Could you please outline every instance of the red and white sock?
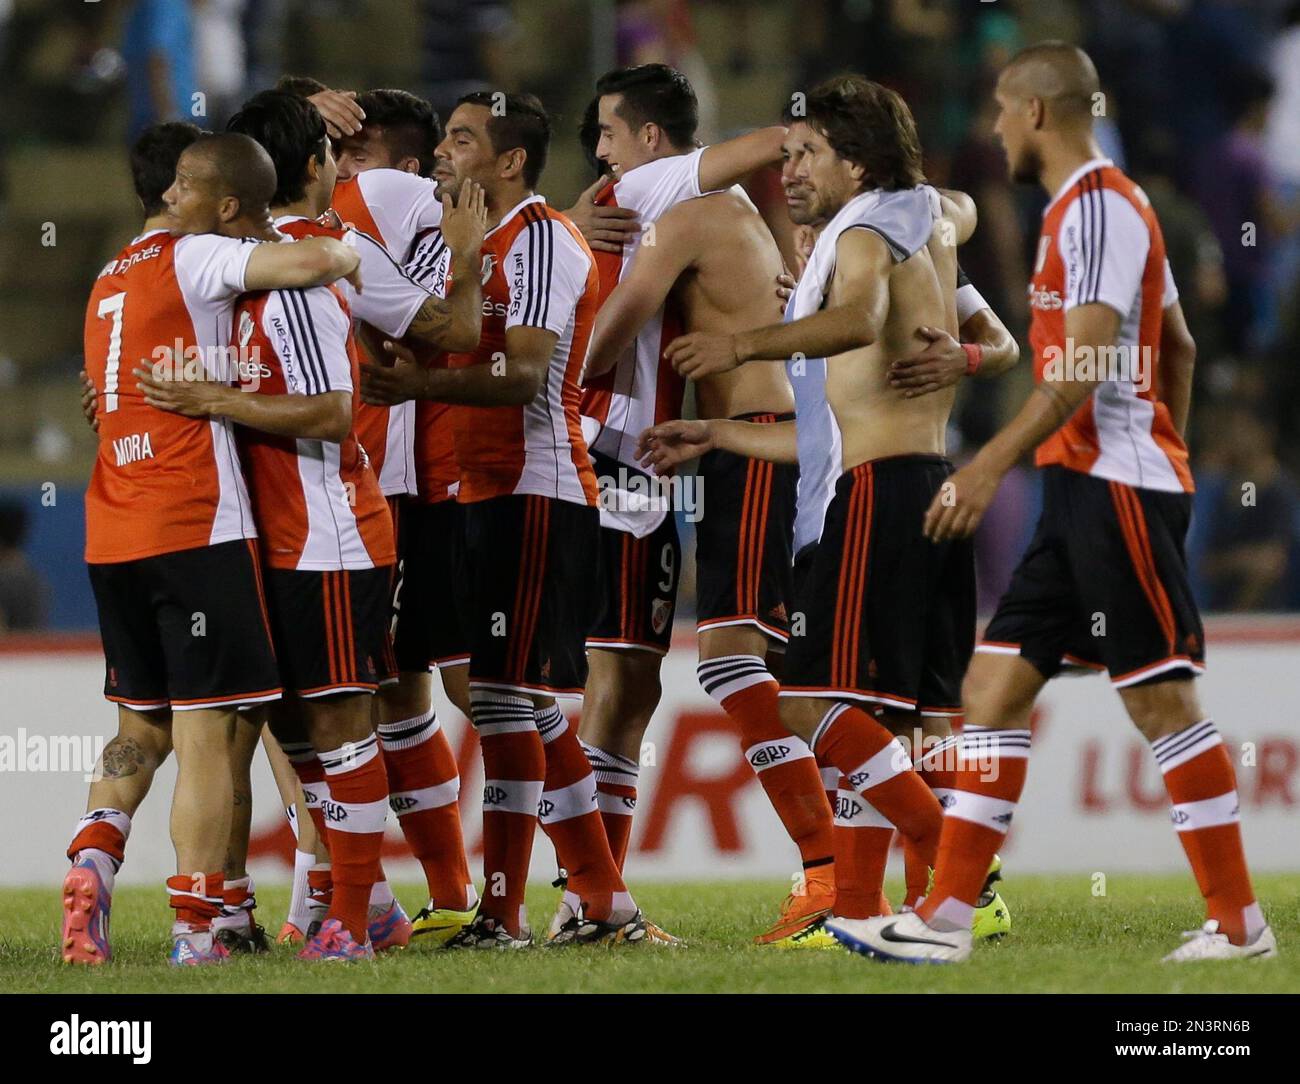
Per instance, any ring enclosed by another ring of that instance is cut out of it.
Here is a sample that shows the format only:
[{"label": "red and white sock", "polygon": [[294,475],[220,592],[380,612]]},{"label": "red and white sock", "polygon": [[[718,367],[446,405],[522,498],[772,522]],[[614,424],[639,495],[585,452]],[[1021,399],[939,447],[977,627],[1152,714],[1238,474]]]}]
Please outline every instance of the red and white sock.
[{"label": "red and white sock", "polygon": [[593,771],[576,733],[557,704],[535,711],[537,729],[543,743],[546,767],[544,786],[539,805],[539,821],[556,849],[560,863],[568,872],[568,889],[582,905],[584,916],[597,921],[627,921],[636,911],[611,852],[597,800],[597,786]]},{"label": "red and white sock", "polygon": [[282,749],[298,777],[304,796],[304,802],[319,838],[328,846],[328,828],[324,812],[325,803],[329,801],[330,793],[325,770],[315,749],[308,743],[282,743]]},{"label": "red and white sock", "polygon": [[799,850],[804,871],[833,865],[832,809],[827,800],[815,758],[805,742],[788,731],[780,721],[778,701],[779,685],[759,656],[737,655],[701,661],[696,668],[700,685],[737,724],[743,750],[787,832]]},{"label": "red and white sock", "polygon": [[231,929],[252,934],[254,923],[253,915],[256,907],[255,886],[251,877],[246,875],[240,878],[225,880],[223,885],[221,913],[212,920],[212,929]]},{"label": "red and white sock", "polygon": [[582,748],[592,768],[595,780],[597,805],[599,809],[612,855],[620,872],[624,869],[636,809],[639,766],[636,761],[622,755],[606,751],[584,742]]},{"label": "red and white sock", "polygon": [[1151,743],[1172,803],[1172,820],[1206,903],[1206,918],[1217,920],[1221,931],[1236,945],[1250,944],[1266,926],[1262,911],[1255,899],[1244,854],[1239,823],[1239,803],[1233,766],[1214,723],[1207,719]]},{"label": "red and white sock", "polygon": [[110,808],[101,808],[89,811],[80,818],[74,831],[74,835],[66,853],[70,861],[89,860],[93,862],[108,892],[112,894],[116,872],[124,860],[125,845],[130,833],[131,817],[123,811]]},{"label": "red and white sock", "polygon": [[170,906],[174,912],[173,936],[184,933],[198,933],[210,931],[212,922],[220,915],[223,903],[224,887],[224,878],[222,870],[208,873],[183,874],[169,877],[166,882]]},{"label": "red and white sock", "polygon": [[1030,730],[992,729],[967,725],[961,734],[950,803],[945,810],[933,891],[918,909],[922,918],[936,928],[949,930],[968,929],[992,859],[1008,831],[1025,782],[1030,746]]},{"label": "red and white sock", "polygon": [[891,913],[882,888],[894,832],[894,825],[852,788],[836,769],[839,784],[834,809],[834,825],[836,880],[836,895],[833,913],[841,918],[866,918]]},{"label": "red and white sock", "polygon": [[907,893],[906,904],[913,905],[924,895],[930,866],[934,863],[943,817],[938,801],[913,769],[909,755],[898,740],[889,730],[861,709],[838,703],[827,712],[814,730],[811,744],[821,762],[837,766],[855,792],[861,795],[902,833],[905,845]]},{"label": "red and white sock", "polygon": [[479,688],[471,688],[471,710],[484,762],[483,833],[485,887],[479,913],[497,921],[516,937],[526,925],[525,890],[546,768],[543,745],[537,730],[532,700],[520,695]]},{"label": "red and white sock", "polygon": [[390,804],[411,850],[424,869],[429,897],[438,907],[464,911],[470,905],[471,879],[468,868],[458,804],[460,784],[456,758],[432,708],[422,716],[377,726],[387,768],[390,788]]},{"label": "red and white sock", "polygon": [[330,797],[327,809],[329,828],[328,843],[331,859],[334,896],[327,917],[339,919],[360,944],[367,938],[369,900],[377,876],[388,809],[388,791],[386,775],[375,736],[371,736],[319,754],[329,785]]},{"label": "red and white sock", "polygon": [[[959,735],[951,734],[943,738],[926,743],[920,755],[915,761],[915,769],[935,796],[941,806],[946,809],[952,798],[959,747]],[[914,755],[919,751],[914,749]]]}]

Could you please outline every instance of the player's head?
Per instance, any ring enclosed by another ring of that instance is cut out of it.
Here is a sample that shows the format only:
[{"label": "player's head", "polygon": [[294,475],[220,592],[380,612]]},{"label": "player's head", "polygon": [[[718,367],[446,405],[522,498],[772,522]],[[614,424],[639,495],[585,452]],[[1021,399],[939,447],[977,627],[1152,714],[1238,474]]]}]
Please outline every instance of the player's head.
[{"label": "player's head", "polygon": [[336,178],[336,167],[324,120],[314,106],[304,99],[288,92],[272,90],[260,92],[247,101],[227,124],[227,131],[244,134],[256,140],[268,153],[275,166],[277,183],[271,206],[278,208],[307,201],[312,216],[322,213],[328,206]]},{"label": "player's head", "polygon": [[342,137],[337,144],[338,180],[344,181],[367,169],[392,168],[426,177],[431,174],[435,163],[434,153],[443,136],[439,116],[427,100],[400,89],[376,89],[360,94],[356,102],[366,114],[360,133]]},{"label": "player's head", "polygon": [[521,189],[529,193],[535,189],[545,166],[551,137],[551,122],[540,101],[533,95],[482,91],[461,97],[447,122],[446,134],[436,150],[436,165],[433,173],[439,198],[447,196],[456,199],[464,182],[470,178],[483,186],[490,202],[500,193]]},{"label": "player's head", "polygon": [[805,148],[811,133],[806,121],[798,117],[788,117],[787,122],[787,135],[783,142],[782,183],[790,219],[797,225],[814,225],[823,220],[822,216],[814,212],[811,205],[811,191],[800,178],[799,173],[806,152]]},{"label": "player's head", "polygon": [[598,96],[591,99],[586,108],[578,132],[580,145],[584,155],[595,176],[609,176],[609,165],[598,156],[598,147],[600,139],[599,110],[600,97]]},{"label": "player's head", "polygon": [[1015,55],[1000,74],[995,91],[999,112],[993,129],[1005,149],[1011,179],[1026,183],[1037,183],[1042,172],[1044,142],[1056,138],[1085,136],[1091,131],[1094,107],[1100,93],[1099,79],[1091,59],[1078,47],[1059,41],[1047,41],[1027,47]]},{"label": "player's head", "polygon": [[806,99],[804,154],[795,175],[809,190],[809,209],[818,217],[829,218],[849,200],[866,189],[897,190],[924,183],[920,145],[912,115],[905,101],[895,92],[862,76],[850,74],[829,79],[812,90]]},{"label": "player's head", "polygon": [[176,122],[154,124],[145,129],[131,148],[130,161],[134,190],[142,205],[146,218],[151,218],[164,212],[163,194],[170,188],[175,178],[177,163],[183,151],[201,136],[201,130],[192,124]]},{"label": "player's head", "polygon": [[218,233],[241,237],[245,232],[239,225],[264,222],[276,185],[275,167],[265,149],[256,141],[245,135],[230,132],[212,135],[205,134],[182,152],[176,166],[175,179],[163,196],[171,231],[180,234]]},{"label": "player's head", "polygon": [[698,124],[698,104],[694,90],[682,73],[664,64],[653,63],[611,70],[597,80],[599,136],[596,155],[605,162],[614,176],[658,158],[681,153],[693,148]]},{"label": "player's head", "polygon": [[277,81],[272,89],[291,94],[303,98],[307,98],[327,90],[325,84],[309,76],[283,75]]}]

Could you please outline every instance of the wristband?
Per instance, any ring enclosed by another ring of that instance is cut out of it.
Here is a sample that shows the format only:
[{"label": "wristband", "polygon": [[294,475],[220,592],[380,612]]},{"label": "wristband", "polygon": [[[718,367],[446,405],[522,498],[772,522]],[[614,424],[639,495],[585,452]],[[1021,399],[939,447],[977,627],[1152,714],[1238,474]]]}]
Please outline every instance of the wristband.
[{"label": "wristband", "polygon": [[982,364],[983,356],[983,347],[979,344],[974,344],[962,343],[961,346],[967,357],[966,371],[966,375],[971,376],[976,374]]}]

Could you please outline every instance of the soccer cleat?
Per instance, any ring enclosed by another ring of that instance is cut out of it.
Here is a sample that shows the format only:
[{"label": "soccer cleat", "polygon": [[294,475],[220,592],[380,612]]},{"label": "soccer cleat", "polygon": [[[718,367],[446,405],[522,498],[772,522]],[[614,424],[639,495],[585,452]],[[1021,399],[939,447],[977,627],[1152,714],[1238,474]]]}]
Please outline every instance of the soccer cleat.
[{"label": "soccer cleat", "polygon": [[1199,930],[1183,932],[1184,944],[1163,958],[1164,963],[1174,962],[1178,963],[1205,960],[1245,959],[1250,958],[1263,959],[1276,957],[1278,953],[1275,937],[1270,927],[1265,926],[1253,942],[1247,945],[1234,945],[1225,934],[1219,933],[1219,922],[1213,919],[1207,921]]},{"label": "soccer cleat", "polygon": [[448,949],[511,950],[525,949],[532,945],[532,933],[528,927],[523,927],[519,937],[512,936],[503,924],[488,916],[478,914],[473,921],[459,930],[446,941],[444,947]]},{"label": "soccer cleat", "polygon": [[667,948],[687,948],[687,942],[681,938],[671,934],[664,930],[656,924],[648,920],[644,920],[645,930],[645,943]]},{"label": "soccer cleat", "polygon": [[368,916],[368,936],[375,953],[406,947],[412,936],[412,924],[398,901],[395,898],[387,908],[371,907]]},{"label": "soccer cleat", "polygon": [[303,931],[290,921],[286,921],[282,927],[276,939],[276,944],[281,944],[298,945],[304,943],[306,938]]},{"label": "soccer cleat", "polygon": [[913,963],[955,963],[965,961],[971,953],[972,935],[969,930],[939,931],[932,929],[913,911],[896,916],[882,916],[866,919],[830,918],[825,924],[827,930],[839,941],[855,952],[881,961]]},{"label": "soccer cleat", "polygon": [[434,907],[435,900],[430,899],[429,904],[420,910],[412,921],[412,940],[418,939],[421,944],[441,946],[462,929],[471,924],[477,915],[480,901],[476,899],[470,908],[463,911]]},{"label": "soccer cleat", "polygon": [[373,960],[375,953],[369,935],[363,944],[357,942],[338,918],[331,918],[324,921],[319,931],[307,940],[303,948],[298,954],[298,959],[304,960],[351,961],[366,959]]},{"label": "soccer cleat", "polygon": [[994,892],[990,894],[982,894],[972,916],[971,931],[974,940],[995,940],[1009,933],[1012,925],[1010,913],[1000,893]]},{"label": "soccer cleat", "polygon": [[623,923],[601,921],[577,915],[565,922],[562,928],[546,942],[546,947],[560,947],[583,944],[601,944],[609,946],[644,943],[647,938],[646,924],[639,908],[631,918]]},{"label": "soccer cleat", "polygon": [[264,927],[250,920],[249,927],[243,930],[227,927],[216,930],[214,934],[215,939],[231,954],[265,954],[270,952],[270,944]]},{"label": "soccer cleat", "polygon": [[825,923],[830,916],[826,916],[778,941],[769,943],[771,947],[779,949],[822,949],[835,947],[837,943],[835,939],[825,928]]},{"label": "soccer cleat", "polygon": [[755,937],[755,944],[788,947],[797,947],[795,943],[783,944],[797,935],[818,924],[830,916],[835,898],[834,884],[823,879],[807,880],[788,895],[783,903],[778,920],[765,932]]},{"label": "soccer cleat", "polygon": [[84,859],[69,870],[62,885],[63,919],[61,945],[61,957],[65,963],[97,966],[111,959],[109,932],[111,897],[94,862]]},{"label": "soccer cleat", "polygon": [[169,963],[173,966],[198,966],[224,964],[228,961],[230,954],[226,946],[216,939],[210,930],[174,934],[172,950],[169,955]]}]

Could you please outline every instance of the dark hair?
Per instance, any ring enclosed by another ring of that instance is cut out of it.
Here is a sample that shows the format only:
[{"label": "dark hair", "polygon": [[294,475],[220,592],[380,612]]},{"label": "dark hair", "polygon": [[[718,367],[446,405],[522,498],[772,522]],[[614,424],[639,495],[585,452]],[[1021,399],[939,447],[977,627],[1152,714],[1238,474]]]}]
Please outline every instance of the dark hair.
[{"label": "dark hair", "polygon": [[25,541],[28,531],[28,513],[26,508],[20,501],[7,499],[0,503],[0,547],[9,548],[20,548]]},{"label": "dark hair", "polygon": [[375,89],[359,94],[357,103],[365,113],[364,126],[383,129],[383,142],[397,158],[414,157],[418,160],[420,176],[429,176],[434,166],[434,151],[442,138],[442,128],[439,117],[429,101],[401,89]]},{"label": "dark hair", "polygon": [[310,76],[282,75],[272,89],[291,94],[303,98],[307,98],[329,89],[326,85]]},{"label": "dark hair", "polygon": [[173,183],[180,154],[202,134],[196,126],[187,123],[169,122],[149,126],[139,136],[130,151],[130,164],[134,189],[144,208],[146,217],[157,215],[164,210],[162,196]]},{"label": "dark hair", "polygon": [[693,146],[698,124],[698,102],[690,81],[679,71],[661,63],[651,63],[608,71],[596,81],[597,96],[618,94],[623,98],[616,113],[634,129],[649,122],[658,125],[675,148],[683,149]]},{"label": "dark hair", "polygon": [[827,80],[812,90],[806,102],[808,123],[822,134],[840,157],[863,167],[867,175],[865,186],[893,190],[913,187],[924,182],[920,145],[913,117],[905,101],[895,92],[860,75],[844,75]]},{"label": "dark hair", "polygon": [[275,166],[277,185],[270,204],[277,207],[297,202],[305,197],[307,161],[314,157],[318,163],[324,163],[327,151],[327,138],[325,122],[316,108],[304,99],[283,91],[272,90],[258,93],[246,102],[227,124],[227,132],[246,134],[256,140],[266,150]]},{"label": "dark hair", "polygon": [[595,97],[587,104],[578,132],[579,140],[583,153],[595,176],[605,176],[608,172],[607,166],[596,154],[600,136],[599,121],[599,97]]},{"label": "dark hair", "polygon": [[525,150],[526,156],[523,172],[523,181],[529,189],[535,188],[545,167],[551,136],[551,122],[540,100],[532,94],[479,91],[462,96],[456,104],[480,105],[490,110],[487,129],[494,153],[502,154],[519,147]]}]

